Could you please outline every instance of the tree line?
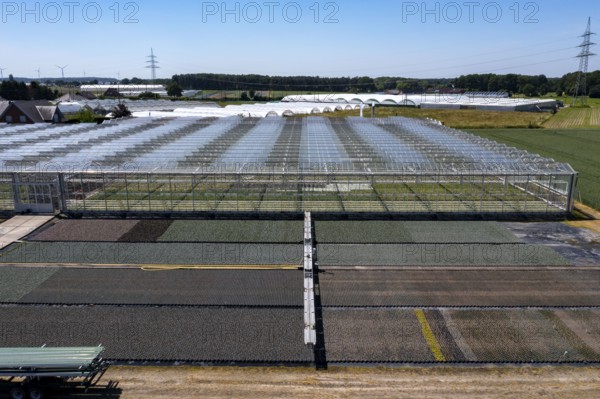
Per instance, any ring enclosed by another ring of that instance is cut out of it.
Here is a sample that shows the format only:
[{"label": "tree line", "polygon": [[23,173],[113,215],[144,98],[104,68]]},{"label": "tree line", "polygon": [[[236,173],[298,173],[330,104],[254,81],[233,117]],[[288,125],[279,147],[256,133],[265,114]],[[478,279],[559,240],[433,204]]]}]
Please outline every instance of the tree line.
[{"label": "tree line", "polygon": [[216,90],[250,90],[261,91],[265,90],[290,91],[348,91],[354,88],[358,88],[362,91],[374,91],[375,87],[373,79],[368,77],[340,78],[331,78],[304,76],[272,76],[251,74],[246,75],[214,74],[203,73],[195,74],[175,75],[172,79],[185,89],[198,90],[203,90],[207,89]]},{"label": "tree line", "polygon": [[198,90],[217,90],[294,91],[329,92],[375,92],[387,90],[404,89],[420,91],[425,87],[437,85],[447,85],[453,80],[449,79],[412,79],[397,77],[384,77],[372,78],[367,76],[359,77],[330,77],[308,76],[274,76],[250,74],[245,75],[197,73],[197,74],[174,75],[172,79],[185,89]]},{"label": "tree line", "polygon": [[[461,76],[455,80],[454,85],[467,90],[480,91],[505,91],[512,94],[517,93],[525,94],[527,96],[542,96],[548,94],[560,96],[573,94],[579,73],[576,72],[567,74],[560,78],[548,78],[544,75],[528,75],[508,74],[504,75],[488,74],[473,74]],[[594,97],[600,94],[600,70],[586,74],[588,95]]]},{"label": "tree line", "polygon": [[[445,89],[472,91],[505,91],[511,94],[520,93],[528,96],[572,94],[577,77],[577,73],[569,73],[560,78],[549,78],[544,75],[530,75],[508,74],[504,75],[490,74],[471,74],[449,79],[414,79],[399,77],[339,77],[335,78],[312,76],[283,76],[219,74],[199,73],[195,74],[174,75],[172,80],[185,89],[200,90],[248,90],[261,91],[266,90],[289,91],[328,92],[379,92],[389,90],[396,90],[406,93],[421,93]],[[600,70],[588,74],[588,88],[591,93],[595,93],[594,87],[600,85]]]},{"label": "tree line", "polygon": [[[569,73],[560,78],[549,78],[544,75],[494,74],[471,74],[449,79],[414,79],[399,77],[340,77],[294,76],[243,75],[198,73],[192,74],[174,75],[172,79],[162,79],[154,83],[166,85],[170,96],[180,97],[182,89],[203,90],[241,91],[252,93],[263,91],[302,92],[331,92],[366,93],[393,90],[408,94],[417,93],[434,92],[438,90],[490,91],[505,91],[511,94],[519,93],[529,96],[558,95],[572,95],[579,73]],[[3,80],[0,86],[0,97],[9,100],[43,99],[51,100],[59,96],[58,91],[33,81],[28,86],[25,82],[15,80],[11,75],[8,80]],[[591,97],[600,98],[600,70],[587,74],[587,85],[588,93]],[[150,81],[137,78],[121,80],[120,84],[144,84]]]},{"label": "tree line", "polygon": [[57,90],[53,90],[46,86],[41,85],[37,82],[33,81],[28,85],[22,81],[16,81],[12,75],[10,75],[8,80],[3,80],[0,86],[0,97],[6,100],[16,101],[17,100],[52,100],[57,98],[59,94]]}]

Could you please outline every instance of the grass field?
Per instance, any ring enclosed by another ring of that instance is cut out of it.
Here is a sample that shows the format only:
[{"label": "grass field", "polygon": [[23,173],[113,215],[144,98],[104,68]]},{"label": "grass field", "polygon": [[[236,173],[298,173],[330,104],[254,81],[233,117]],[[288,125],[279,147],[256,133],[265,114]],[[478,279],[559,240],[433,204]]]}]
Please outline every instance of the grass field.
[{"label": "grass field", "polygon": [[[449,110],[421,109],[409,107],[380,107],[376,109],[375,117],[388,117],[399,116],[415,118],[431,118],[441,121],[447,126],[460,129],[477,128],[481,129],[492,128],[540,128],[552,116],[547,113],[509,112],[470,110]],[[323,116],[330,117],[359,116],[360,111],[355,110],[353,111],[342,111],[324,114]],[[366,109],[364,114],[370,117],[370,110]]]},{"label": "grass field", "polygon": [[[569,108],[572,99],[568,97],[549,97],[563,102],[568,107],[562,109],[555,115],[548,113],[512,112],[468,110],[423,109],[408,107],[377,107],[375,117],[384,117],[401,116],[415,118],[430,118],[441,121],[449,127],[460,129],[484,129],[495,128],[502,129],[539,128],[589,128],[600,127],[600,99],[588,99],[589,108]],[[361,113],[357,110],[323,114],[328,117],[357,116]],[[370,117],[370,109],[365,109],[365,116]]]},{"label": "grass field", "polygon": [[580,173],[577,199],[590,206],[600,210],[600,129],[571,129],[555,130],[545,129],[541,130],[499,129],[492,130],[472,130],[471,132],[481,136],[551,158],[562,162],[566,162],[572,165],[574,169]]}]

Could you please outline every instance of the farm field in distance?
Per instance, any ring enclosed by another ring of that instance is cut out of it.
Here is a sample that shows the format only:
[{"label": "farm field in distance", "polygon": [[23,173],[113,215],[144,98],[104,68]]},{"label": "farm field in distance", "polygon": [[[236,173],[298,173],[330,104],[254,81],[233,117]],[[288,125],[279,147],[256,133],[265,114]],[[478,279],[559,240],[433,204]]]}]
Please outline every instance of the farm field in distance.
[{"label": "farm field in distance", "polygon": [[[429,118],[441,121],[447,126],[458,129],[513,128],[520,128],[541,127],[543,123],[552,116],[547,113],[513,112],[470,110],[426,109],[422,109],[410,107],[377,107],[375,116],[379,118],[400,116],[403,117],[424,119]],[[354,110],[352,111],[339,111],[332,113],[327,113],[320,115],[322,116],[334,118],[360,115],[360,111]],[[365,117],[370,117],[370,109],[366,108],[364,112]]]},{"label": "farm field in distance", "polygon": [[[424,109],[409,107],[376,107],[375,117],[391,117],[400,116],[412,118],[429,118],[441,121],[447,126],[458,129],[537,129],[541,128],[554,129],[581,129],[600,128],[600,99],[588,99],[588,108],[570,108],[572,99],[567,97],[550,97],[549,98],[560,100],[567,106],[554,115],[546,112],[511,112],[476,110],[436,109]],[[341,111],[323,114],[323,116],[332,118],[348,116],[359,116],[361,111],[354,110],[350,111]],[[365,117],[370,117],[371,111],[367,108],[365,112]]]},{"label": "farm field in distance", "polygon": [[600,209],[600,156],[600,129],[542,129],[536,130],[526,129],[487,129],[485,130],[470,130],[470,132],[489,139],[555,159],[556,161],[569,163],[579,174],[578,193],[576,199],[596,209]]}]

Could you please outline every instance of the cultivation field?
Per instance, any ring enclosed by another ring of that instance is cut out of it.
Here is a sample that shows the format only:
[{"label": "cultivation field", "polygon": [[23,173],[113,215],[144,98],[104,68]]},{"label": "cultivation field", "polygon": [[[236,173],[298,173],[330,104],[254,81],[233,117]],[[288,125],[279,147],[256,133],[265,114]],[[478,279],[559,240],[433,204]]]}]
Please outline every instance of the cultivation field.
[{"label": "cultivation field", "polygon": [[[206,265],[277,265],[293,267],[302,265],[302,246],[298,244],[175,243],[107,243],[99,242],[89,243],[67,242],[27,242],[14,245],[0,252],[0,262],[11,264],[81,264],[104,265],[177,265],[183,266]],[[511,265],[534,266],[569,265],[571,263],[547,246],[522,244],[318,244],[318,261],[323,266],[392,266],[410,265],[435,266],[470,266]]]},{"label": "cultivation field", "polygon": [[415,243],[520,243],[519,239],[499,223],[491,222],[462,222],[446,221],[442,222],[414,221],[315,221],[315,238],[317,242],[325,244],[332,243]]},{"label": "cultivation field", "polygon": [[269,243],[301,243],[303,239],[303,221],[280,221],[232,220],[194,220],[192,221],[175,221],[158,240],[162,242],[236,242]]},{"label": "cultivation field", "polygon": [[[300,268],[303,256],[302,221],[245,220],[61,220],[0,252],[0,319],[11,321],[0,335],[0,346],[23,345],[105,345],[112,360],[145,359],[170,363],[179,360],[214,363],[284,364],[347,363],[539,362],[600,362],[600,271],[595,267],[576,267],[552,249],[567,237],[582,239],[563,223],[532,224],[530,228],[544,235],[545,229],[556,230],[545,241],[528,240],[524,223],[433,221],[315,221],[319,286],[317,312],[324,322],[317,327],[324,340],[321,358],[303,344],[303,272],[299,270],[246,270],[262,266]],[[80,264],[106,267],[76,267]],[[238,265],[245,270],[230,270]]]},{"label": "cultivation field", "polygon": [[123,242],[156,242],[167,230],[171,226],[172,222],[171,220],[141,220],[131,229],[126,233],[120,237],[118,241]]},{"label": "cultivation field", "polygon": [[36,241],[55,241],[110,242],[118,241],[120,237],[135,227],[138,221],[134,220],[62,220],[43,230],[33,236],[32,239]]},{"label": "cultivation field", "polygon": [[393,306],[520,306],[600,306],[600,293],[597,288],[600,284],[600,270],[515,270],[511,271],[485,270],[464,271],[432,270],[374,271],[362,270],[331,270],[319,275],[322,306],[345,306],[368,307]]},{"label": "cultivation field", "polygon": [[312,352],[305,347],[302,337],[303,322],[302,309],[278,308],[211,308],[82,306],[66,307],[28,306],[0,306],[0,320],[11,320],[10,326],[6,326],[0,336],[0,347],[55,346],[93,346],[101,344],[106,347],[105,357],[110,359],[183,360],[276,364],[281,363],[310,363],[313,359]]},{"label": "cultivation field", "polygon": [[567,108],[563,109],[546,121],[543,125],[545,128],[556,129],[590,128],[596,128],[600,127],[600,107],[593,107],[591,108]]},{"label": "cultivation field", "polygon": [[325,333],[325,345],[328,362],[350,362],[354,361],[365,362],[373,361],[382,362],[399,362],[410,359],[414,362],[431,362],[435,360],[422,333],[418,320],[411,311],[381,310],[331,309],[323,309],[323,329]]},{"label": "cultivation field", "polygon": [[[414,118],[429,118],[441,121],[447,126],[459,129],[477,129],[500,128],[523,128],[540,127],[550,116],[545,113],[512,112],[470,110],[447,110],[423,109],[408,107],[378,107],[376,110],[376,117],[389,117],[400,116]],[[348,116],[359,116],[361,111],[343,111],[327,114],[323,114],[322,116],[334,118]],[[364,115],[370,116],[370,112],[367,110]]]},{"label": "cultivation field", "polygon": [[53,275],[60,269],[57,268],[49,267],[41,269],[14,268],[7,267],[3,267],[0,271],[0,302],[15,302],[41,284]]},{"label": "cultivation field", "polygon": [[469,266],[475,267],[484,266],[547,266],[568,265],[572,263],[548,247],[539,245],[521,244],[319,244],[317,249],[319,264],[326,269],[331,266],[345,266],[349,267],[374,266]]},{"label": "cultivation field", "polygon": [[72,220],[60,220],[48,228],[33,235],[28,239],[36,241],[107,242],[137,242],[141,243],[160,242],[194,242],[217,243],[221,242],[236,243],[301,243],[303,238],[302,231],[303,221],[291,221],[225,220],[182,220],[178,221],[164,220],[146,220],[74,219]]},{"label": "cultivation field", "polygon": [[325,345],[329,362],[372,362],[447,362],[460,361],[499,362],[596,362],[600,361],[600,326],[597,319],[600,314],[595,310],[502,310],[416,309],[378,309],[366,310],[347,308],[326,308],[323,312],[324,319]]},{"label": "cultivation field", "polygon": [[[244,306],[260,306],[303,307],[303,275],[301,271],[287,271],[265,270],[256,271],[242,270],[201,270],[195,271],[187,270],[150,272],[132,269],[77,269],[67,268],[57,272],[43,282],[34,281],[4,302],[41,303],[95,304],[146,304],[179,305]],[[13,269],[12,273],[3,273],[4,279],[19,287],[33,274],[48,274],[45,268]],[[32,271],[24,274],[23,270]],[[14,277],[15,271],[20,273]]]},{"label": "cultivation field", "polygon": [[302,262],[302,253],[303,249],[301,244],[247,244],[225,243],[155,243],[61,242],[23,242],[3,250],[0,254],[0,263],[65,264],[122,265],[179,265],[183,266],[206,265],[281,265],[300,266]]},{"label": "cultivation field", "polygon": [[577,129],[551,130],[472,130],[474,134],[545,156],[561,162],[568,162],[580,175],[578,186],[578,194],[577,199],[590,206],[600,210],[600,156],[600,129]]},{"label": "cultivation field", "polygon": [[579,361],[600,361],[599,354],[598,338],[600,338],[597,319],[600,315],[598,311],[586,310],[561,311],[543,310],[491,310],[485,311],[449,310],[447,313],[478,360],[492,362],[525,359],[532,361],[552,361],[556,362]]}]

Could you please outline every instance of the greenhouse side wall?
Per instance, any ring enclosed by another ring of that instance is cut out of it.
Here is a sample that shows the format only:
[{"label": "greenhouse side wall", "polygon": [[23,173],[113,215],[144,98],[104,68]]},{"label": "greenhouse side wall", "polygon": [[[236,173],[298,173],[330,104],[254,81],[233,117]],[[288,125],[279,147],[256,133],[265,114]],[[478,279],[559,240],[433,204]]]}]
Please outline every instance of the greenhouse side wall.
[{"label": "greenhouse side wall", "polygon": [[497,214],[524,213],[547,214],[566,213],[572,211],[572,193],[577,175],[527,175],[505,176],[474,174],[463,175],[451,174],[412,175],[382,174],[267,174],[263,175],[225,174],[198,175],[194,174],[107,174],[88,174],[58,175],[55,180],[59,182],[61,200],[57,201],[62,212],[86,213],[91,212],[103,213],[120,212],[144,213],[179,212],[302,212],[306,211],[332,213],[488,213]]}]

